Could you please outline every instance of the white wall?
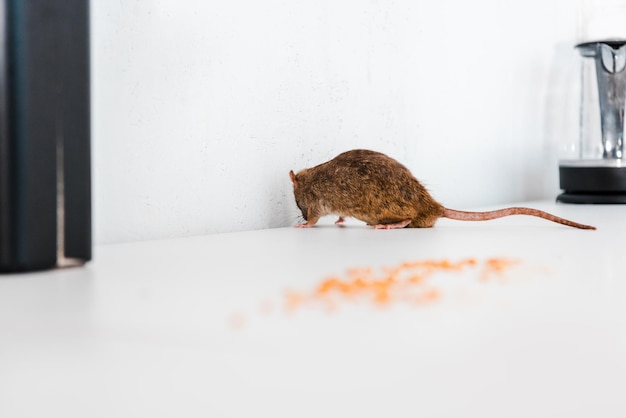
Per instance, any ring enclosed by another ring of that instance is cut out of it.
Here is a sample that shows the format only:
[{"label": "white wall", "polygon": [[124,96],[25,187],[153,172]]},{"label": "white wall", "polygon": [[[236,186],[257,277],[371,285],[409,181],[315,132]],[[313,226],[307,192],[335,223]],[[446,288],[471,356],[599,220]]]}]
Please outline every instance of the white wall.
[{"label": "white wall", "polygon": [[287,172],[320,163],[349,148],[364,147],[384,151],[408,165],[444,205],[460,208],[539,198],[554,198],[558,192],[557,162],[559,138],[576,134],[577,79],[578,59],[573,48],[577,36],[578,4],[569,0],[445,0],[261,0],[202,1],[198,0],[154,0],[132,1],[92,0],[94,201],[95,241],[101,243],[285,226],[296,223],[297,213]]}]

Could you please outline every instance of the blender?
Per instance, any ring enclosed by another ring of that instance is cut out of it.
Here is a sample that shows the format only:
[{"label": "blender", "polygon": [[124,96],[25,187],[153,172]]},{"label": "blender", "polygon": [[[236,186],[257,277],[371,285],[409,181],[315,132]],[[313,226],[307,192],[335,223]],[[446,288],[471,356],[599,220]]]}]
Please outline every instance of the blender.
[{"label": "blender", "polygon": [[609,39],[600,41],[580,43],[576,47],[582,58],[579,139],[567,145],[567,158],[559,161],[560,188],[564,191],[557,198],[557,202],[570,203],[626,203],[626,162],[624,158],[624,114],[626,99],[626,39]]}]

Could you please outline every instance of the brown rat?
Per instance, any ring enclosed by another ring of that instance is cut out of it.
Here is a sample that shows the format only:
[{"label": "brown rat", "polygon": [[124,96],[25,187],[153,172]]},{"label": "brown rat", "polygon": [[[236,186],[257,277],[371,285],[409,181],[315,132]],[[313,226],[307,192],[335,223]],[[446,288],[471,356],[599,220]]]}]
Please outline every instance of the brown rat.
[{"label": "brown rat", "polygon": [[342,153],[328,162],[301,171],[296,174],[291,170],[289,174],[293,184],[296,203],[299,208],[306,223],[296,227],[310,227],[316,224],[320,217],[333,214],[340,216],[336,223],[342,223],[345,217],[353,217],[379,229],[432,227],[438,219],[442,217],[459,220],[472,221],[489,220],[512,215],[527,215],[539,217],[568,226],[584,229],[595,229],[595,227],[581,224],[564,219],[536,209],[520,207],[514,207],[488,212],[466,212],[446,208],[432,198],[428,191],[411,173],[408,169],[397,161],[381,153],[367,150],[353,150]]}]

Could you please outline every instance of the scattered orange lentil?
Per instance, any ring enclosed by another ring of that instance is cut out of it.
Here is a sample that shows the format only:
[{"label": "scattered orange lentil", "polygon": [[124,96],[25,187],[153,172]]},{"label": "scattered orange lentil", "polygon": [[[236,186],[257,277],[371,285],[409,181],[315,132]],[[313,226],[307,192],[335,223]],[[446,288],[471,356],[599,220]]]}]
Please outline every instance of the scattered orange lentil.
[{"label": "scattered orange lentil", "polygon": [[432,302],[436,300],[440,297],[440,293],[437,289],[431,288],[433,289],[428,289],[423,292],[423,293],[418,295],[415,299],[416,304],[417,303],[423,303]]},{"label": "scattered orange lentil", "polygon": [[238,330],[244,328],[246,320],[244,315],[240,313],[235,313],[230,316],[229,321],[231,328]]},{"label": "scattered orange lentil", "polygon": [[504,258],[490,258],[485,261],[482,272],[480,277],[482,281],[486,281],[490,279],[495,275],[499,276],[501,277],[503,272],[512,266],[518,263],[518,261]]},{"label": "scattered orange lentil", "polygon": [[381,306],[398,301],[409,301],[420,304],[431,303],[441,298],[441,291],[433,287],[427,280],[437,272],[461,272],[470,268],[481,267],[479,278],[484,281],[496,274],[501,274],[508,268],[517,263],[517,261],[503,258],[491,258],[481,262],[473,258],[453,262],[446,259],[405,262],[393,267],[382,268],[380,274],[370,267],[364,268],[352,268],[347,270],[345,279],[339,276],[332,276],[322,280],[311,292],[286,292],[285,297],[285,308],[291,312],[306,303],[320,303],[330,311],[336,310],[337,302],[359,299]]},{"label": "scattered orange lentil", "polygon": [[270,315],[274,310],[274,306],[271,300],[265,299],[259,303],[258,309],[261,314],[266,315]]},{"label": "scattered orange lentil", "polygon": [[[470,269],[475,269],[479,280],[484,282],[496,277],[504,281],[504,273],[520,261],[512,259],[492,257],[482,261],[473,258],[463,259],[458,261],[442,260],[428,260],[405,262],[395,266],[382,268],[377,271],[370,267],[360,267],[348,269],[345,277],[337,275],[328,277],[322,280],[309,291],[285,291],[283,299],[285,312],[293,312],[305,305],[320,307],[328,312],[335,312],[342,303],[360,301],[382,307],[401,302],[416,305],[432,304],[442,298],[442,291],[433,284],[430,278],[437,273],[460,273]],[[240,330],[246,326],[246,317],[239,312],[229,316],[229,323],[232,329]],[[258,312],[264,315],[271,315],[275,310],[272,301],[265,299],[259,303]]]},{"label": "scattered orange lentil", "polygon": [[300,306],[306,299],[301,293],[290,291],[285,292],[285,306],[288,311],[294,310]]}]

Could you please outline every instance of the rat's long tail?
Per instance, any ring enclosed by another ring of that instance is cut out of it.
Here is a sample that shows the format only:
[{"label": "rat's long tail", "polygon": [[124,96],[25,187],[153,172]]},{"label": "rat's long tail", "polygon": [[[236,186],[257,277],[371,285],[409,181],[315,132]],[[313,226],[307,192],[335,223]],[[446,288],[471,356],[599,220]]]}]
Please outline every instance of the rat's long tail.
[{"label": "rat's long tail", "polygon": [[480,221],[489,220],[514,215],[525,215],[538,217],[564,225],[577,228],[595,230],[595,226],[586,225],[578,223],[562,218],[556,216],[546,212],[536,209],[521,207],[512,207],[498,210],[483,212],[468,212],[444,208],[443,217],[451,219],[467,221]]}]

